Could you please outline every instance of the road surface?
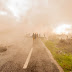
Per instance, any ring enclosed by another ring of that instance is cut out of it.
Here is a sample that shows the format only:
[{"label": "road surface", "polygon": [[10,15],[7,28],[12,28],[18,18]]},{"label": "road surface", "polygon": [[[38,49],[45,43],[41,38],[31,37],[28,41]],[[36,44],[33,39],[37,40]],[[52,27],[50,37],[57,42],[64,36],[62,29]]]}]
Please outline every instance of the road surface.
[{"label": "road surface", "polygon": [[25,38],[23,39],[18,41],[14,43],[10,46],[9,47],[7,51],[3,53],[0,53],[0,72],[61,72],[58,68],[56,64],[54,63],[50,57],[50,56],[47,52],[44,45],[43,44],[40,39],[38,39],[33,42],[32,38]]}]

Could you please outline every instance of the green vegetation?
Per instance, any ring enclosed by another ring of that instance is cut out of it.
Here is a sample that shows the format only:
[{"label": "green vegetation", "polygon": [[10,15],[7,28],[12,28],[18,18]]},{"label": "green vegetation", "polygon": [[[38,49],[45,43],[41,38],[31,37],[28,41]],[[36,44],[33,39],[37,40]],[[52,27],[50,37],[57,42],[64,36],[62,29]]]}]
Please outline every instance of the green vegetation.
[{"label": "green vegetation", "polygon": [[[71,44],[64,41],[56,41],[58,42],[49,40],[44,40],[42,39],[45,44],[47,47],[51,52],[53,56],[59,64],[64,70],[64,72],[68,72],[72,71],[72,45]],[[69,49],[70,49],[70,50],[69,51]]]}]

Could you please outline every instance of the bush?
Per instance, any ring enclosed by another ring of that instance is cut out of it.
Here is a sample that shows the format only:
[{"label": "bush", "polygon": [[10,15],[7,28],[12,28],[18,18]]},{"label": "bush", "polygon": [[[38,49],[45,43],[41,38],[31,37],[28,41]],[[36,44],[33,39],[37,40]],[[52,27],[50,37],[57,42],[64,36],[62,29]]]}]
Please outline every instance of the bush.
[{"label": "bush", "polygon": [[7,49],[6,47],[0,47],[0,52],[4,52],[8,50]]},{"label": "bush", "polygon": [[62,39],[61,38],[60,43],[67,43],[66,40]]}]

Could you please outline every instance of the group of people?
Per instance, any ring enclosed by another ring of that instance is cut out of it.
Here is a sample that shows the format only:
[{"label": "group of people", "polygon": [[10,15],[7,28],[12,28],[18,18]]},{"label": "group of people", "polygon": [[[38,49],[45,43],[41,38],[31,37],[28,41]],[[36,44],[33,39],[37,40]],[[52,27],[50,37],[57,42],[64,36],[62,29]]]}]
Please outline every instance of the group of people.
[{"label": "group of people", "polygon": [[33,33],[32,38],[33,36],[33,40],[38,38],[38,34],[37,33]]}]

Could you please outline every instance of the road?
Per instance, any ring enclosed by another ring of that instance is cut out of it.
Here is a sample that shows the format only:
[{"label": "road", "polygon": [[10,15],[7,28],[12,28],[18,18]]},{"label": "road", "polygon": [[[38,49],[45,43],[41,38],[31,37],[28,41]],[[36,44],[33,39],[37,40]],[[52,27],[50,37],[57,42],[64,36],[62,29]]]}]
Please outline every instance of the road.
[{"label": "road", "polygon": [[40,39],[37,39],[33,42],[32,38],[25,38],[23,39],[18,41],[14,43],[10,46],[9,47],[7,51],[3,53],[0,54],[0,72],[61,72],[58,68],[58,67],[50,57],[50,54],[46,51],[45,47],[41,41]]}]

